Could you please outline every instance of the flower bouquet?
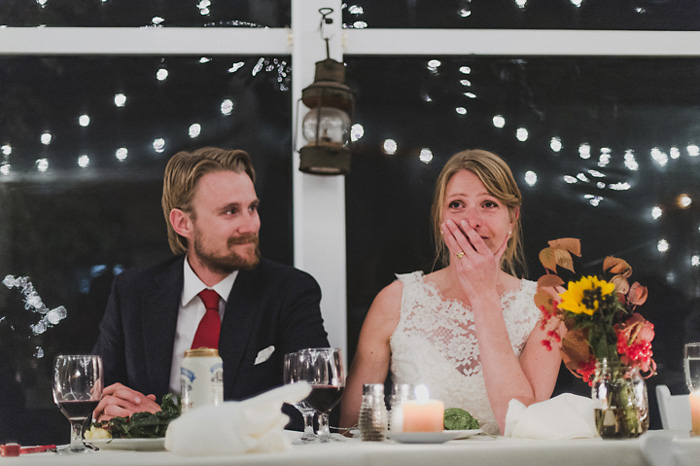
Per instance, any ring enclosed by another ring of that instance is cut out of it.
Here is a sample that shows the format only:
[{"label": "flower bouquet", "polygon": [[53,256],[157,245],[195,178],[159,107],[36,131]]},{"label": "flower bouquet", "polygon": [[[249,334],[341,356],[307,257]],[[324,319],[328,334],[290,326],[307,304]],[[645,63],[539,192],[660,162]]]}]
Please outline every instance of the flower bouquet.
[{"label": "flower bouquet", "polygon": [[[557,273],[558,266],[575,274],[572,255],[581,256],[580,241],[574,237],[549,241],[549,246],[541,251],[539,257],[547,273],[539,279],[535,303],[542,312],[541,327],[547,330],[547,338],[541,342],[549,351],[558,345],[564,363],[573,374],[587,382],[591,386],[595,407],[596,425],[602,437],[634,437],[646,431],[649,423],[646,387],[640,373],[649,378],[655,371],[651,342],[654,337],[654,326],[634,310],[647,300],[647,289],[638,283],[629,284],[628,279],[632,273],[631,267],[624,259],[605,257],[602,275],[584,276],[566,283]],[[561,290],[565,284],[566,290],[557,294],[546,290],[551,289]]]}]

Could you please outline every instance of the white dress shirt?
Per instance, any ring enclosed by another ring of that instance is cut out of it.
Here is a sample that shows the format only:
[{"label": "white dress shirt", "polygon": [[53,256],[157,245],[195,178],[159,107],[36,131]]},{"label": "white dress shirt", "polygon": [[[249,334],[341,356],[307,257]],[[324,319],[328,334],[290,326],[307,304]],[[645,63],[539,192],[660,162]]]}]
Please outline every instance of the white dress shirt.
[{"label": "white dress shirt", "polygon": [[212,287],[207,287],[199,278],[192,269],[186,257],[184,261],[184,282],[178,315],[171,367],[170,382],[170,392],[181,395],[180,370],[185,351],[190,349],[199,323],[206,312],[203,302],[197,295],[206,288],[214,289],[220,296],[219,307],[220,318],[223,319],[226,303],[238,273],[238,271],[234,271],[221,281]]}]

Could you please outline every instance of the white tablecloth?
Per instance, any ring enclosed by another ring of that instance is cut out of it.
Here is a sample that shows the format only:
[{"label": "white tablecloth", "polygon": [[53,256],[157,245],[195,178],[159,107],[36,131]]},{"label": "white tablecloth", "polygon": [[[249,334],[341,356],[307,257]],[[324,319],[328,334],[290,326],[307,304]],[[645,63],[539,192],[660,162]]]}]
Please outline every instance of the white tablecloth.
[{"label": "white tablecloth", "polygon": [[[347,439],[339,442],[320,444],[295,445],[290,452],[275,454],[252,454],[237,456],[209,457],[181,457],[165,451],[155,452],[144,452],[107,450],[77,455],[60,455],[49,453],[23,455],[18,458],[0,458],[0,465],[74,466],[89,465],[169,466],[174,465],[262,465],[283,464],[287,466],[365,465],[390,466],[460,465],[567,466],[599,466],[611,464],[620,466],[697,465],[700,457],[700,438],[688,438],[688,433],[676,433],[665,431],[651,431],[638,439],[620,440],[581,439],[577,440],[533,440],[480,436],[438,444],[401,444],[390,441],[378,443]],[[649,457],[649,451],[665,455],[665,463],[657,463],[658,457]]]},{"label": "white tablecloth", "polygon": [[696,466],[700,465],[700,437],[691,437],[687,431],[681,431],[668,430],[651,432],[640,438],[642,451],[651,466]]}]

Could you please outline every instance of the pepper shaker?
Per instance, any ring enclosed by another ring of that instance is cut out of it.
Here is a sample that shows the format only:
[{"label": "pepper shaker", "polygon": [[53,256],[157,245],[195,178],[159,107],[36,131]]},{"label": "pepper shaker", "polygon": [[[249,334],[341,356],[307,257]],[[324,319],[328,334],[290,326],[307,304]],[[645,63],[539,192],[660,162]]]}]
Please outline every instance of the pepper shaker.
[{"label": "pepper shaker", "polygon": [[376,384],[364,384],[363,389],[363,398],[359,418],[359,425],[362,441],[383,441],[386,435],[388,420],[388,416],[384,399],[384,388],[383,384],[374,383]]}]

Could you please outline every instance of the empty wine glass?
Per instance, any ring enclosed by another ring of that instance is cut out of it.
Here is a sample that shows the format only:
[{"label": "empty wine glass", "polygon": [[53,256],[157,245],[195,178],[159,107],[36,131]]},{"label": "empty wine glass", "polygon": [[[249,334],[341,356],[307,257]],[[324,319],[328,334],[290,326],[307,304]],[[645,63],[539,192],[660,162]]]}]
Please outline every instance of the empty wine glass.
[{"label": "empty wine glass", "polygon": [[345,384],[345,379],[340,348],[312,348],[301,351],[302,370],[300,374],[301,379],[307,381],[312,387],[312,391],[305,400],[319,415],[319,426],[318,439],[323,442],[335,440],[330,434],[328,417],[330,412],[340,400]]},{"label": "empty wine glass", "polygon": [[[304,359],[304,353],[300,352],[292,352],[284,355],[284,367],[283,371],[285,384],[296,383],[304,380],[301,376],[303,369]],[[313,423],[315,412],[313,408],[307,404],[305,400],[301,400],[293,405],[302,415],[304,420],[304,431],[301,437],[293,443],[298,444],[312,442],[317,440],[313,427]]]},{"label": "empty wine glass", "polygon": [[684,347],[684,367],[686,384],[690,392],[700,393],[700,342],[696,342],[692,343],[687,343]]},{"label": "empty wine glass", "polygon": [[61,411],[68,419],[71,425],[71,437],[69,447],[59,450],[63,453],[75,453],[87,451],[83,443],[83,427],[85,423],[91,416],[101,397],[103,386],[103,368],[100,356],[94,355],[60,355],[55,358],[53,380],[53,399]]}]

